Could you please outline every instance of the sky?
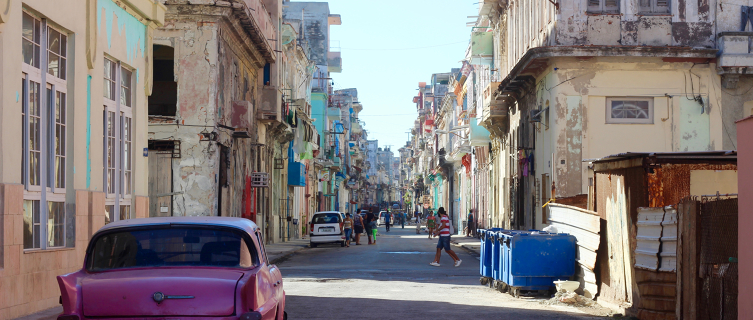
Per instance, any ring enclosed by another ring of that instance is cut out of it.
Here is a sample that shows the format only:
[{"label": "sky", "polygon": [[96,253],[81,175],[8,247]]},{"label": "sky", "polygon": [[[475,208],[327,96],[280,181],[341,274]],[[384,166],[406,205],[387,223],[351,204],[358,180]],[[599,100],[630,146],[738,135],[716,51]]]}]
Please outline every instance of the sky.
[{"label": "sky", "polygon": [[364,121],[369,140],[379,139],[379,147],[391,146],[391,150],[398,156],[397,152],[410,138],[410,131],[417,116],[416,107],[411,98],[417,95],[418,82],[430,82],[432,73],[444,73],[461,66],[470,38],[471,27],[467,27],[465,23],[477,20],[469,17],[478,15],[478,0],[336,0],[322,1],[314,0],[314,2],[329,2],[330,14],[341,14],[342,25],[330,27],[331,47],[340,47],[343,64],[342,73],[331,73],[335,89],[357,88],[359,101],[364,107],[358,118]]}]

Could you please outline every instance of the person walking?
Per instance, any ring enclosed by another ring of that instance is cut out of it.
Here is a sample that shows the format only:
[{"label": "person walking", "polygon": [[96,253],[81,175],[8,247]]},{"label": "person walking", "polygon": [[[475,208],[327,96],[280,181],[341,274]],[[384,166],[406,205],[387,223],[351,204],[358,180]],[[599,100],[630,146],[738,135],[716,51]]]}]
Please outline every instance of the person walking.
[{"label": "person walking", "polygon": [[468,237],[472,237],[470,236],[475,235],[475,229],[474,218],[473,209],[471,209],[468,214],[467,221],[467,229],[466,236]]},{"label": "person walking", "polygon": [[430,211],[429,211],[427,219],[427,227],[429,235],[428,238],[431,239],[434,233],[435,225],[435,218],[434,214]]},{"label": "person walking", "polygon": [[435,259],[429,264],[433,266],[439,267],[440,265],[441,250],[444,249],[447,254],[453,259],[455,267],[459,267],[462,261],[455,253],[451,248],[451,224],[444,207],[440,207],[438,211],[440,218],[437,224],[437,232],[439,236],[438,238],[437,249]]},{"label": "person walking", "polygon": [[391,213],[388,211],[386,211],[384,215],[386,230],[386,232],[389,232],[390,230],[390,224],[392,219]]},{"label": "person walking", "polygon": [[420,215],[416,214],[415,216],[416,228],[416,234],[420,234],[421,226],[421,219]]},{"label": "person walking", "polygon": [[400,217],[401,227],[403,230],[405,226],[406,214],[402,212],[399,213]]},{"label": "person walking", "polygon": [[345,218],[343,222],[343,227],[346,239],[346,247],[350,246],[351,239],[351,235],[353,230],[353,220],[350,213],[347,213]]},{"label": "person walking", "polygon": [[373,231],[372,227],[375,226],[371,223],[375,223],[374,219],[374,215],[370,210],[366,215],[366,217],[364,221],[364,226],[366,230],[368,242],[368,245],[372,245],[375,241],[372,240]]},{"label": "person walking", "polygon": [[360,242],[360,237],[361,235],[364,231],[363,223],[363,219],[360,214],[356,213],[353,218],[353,222],[354,228],[355,237],[356,245],[361,245]]}]

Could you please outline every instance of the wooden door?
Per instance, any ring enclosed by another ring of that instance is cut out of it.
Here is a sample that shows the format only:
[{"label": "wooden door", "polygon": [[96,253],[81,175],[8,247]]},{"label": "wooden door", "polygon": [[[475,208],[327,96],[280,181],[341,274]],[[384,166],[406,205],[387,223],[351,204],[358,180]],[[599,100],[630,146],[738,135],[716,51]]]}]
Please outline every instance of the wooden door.
[{"label": "wooden door", "polygon": [[149,162],[149,213],[150,217],[167,217],[172,216],[172,181],[173,177],[172,168],[172,155],[169,153],[163,154],[153,150],[150,150],[148,158]]}]

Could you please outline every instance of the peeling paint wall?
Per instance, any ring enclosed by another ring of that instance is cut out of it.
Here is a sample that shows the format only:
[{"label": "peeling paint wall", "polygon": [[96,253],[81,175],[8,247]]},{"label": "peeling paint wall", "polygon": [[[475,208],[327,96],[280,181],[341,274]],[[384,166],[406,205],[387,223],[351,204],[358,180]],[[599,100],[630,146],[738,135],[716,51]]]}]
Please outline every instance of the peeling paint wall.
[{"label": "peeling paint wall", "polygon": [[680,144],[679,151],[713,150],[710,145],[710,139],[709,114],[706,107],[697,101],[685,99],[680,99],[680,116],[679,120],[680,138],[679,142]]},{"label": "peeling paint wall", "polygon": [[328,66],[327,55],[330,46],[329,27],[329,4],[325,2],[286,2],[283,12],[286,19],[295,19],[304,21],[303,32],[305,40],[310,48],[309,58],[315,62],[318,66]]},{"label": "peeling paint wall", "polygon": [[[178,85],[177,110],[174,123],[155,123],[150,124],[150,140],[181,140],[181,158],[173,160],[173,212],[174,216],[195,216],[208,215],[241,216],[244,209],[243,195],[246,178],[250,172],[259,171],[270,172],[260,166],[257,153],[250,145],[258,140],[254,106],[259,104],[260,70],[264,64],[257,47],[240,25],[231,8],[223,7],[191,5],[170,5],[168,9],[165,26],[155,31],[155,43],[173,47],[175,54],[175,78]],[[251,139],[233,139],[231,131],[220,126],[236,126],[247,129],[251,135]],[[217,133],[217,141],[206,141],[202,133]],[[263,221],[256,221],[260,226],[264,226]]]},{"label": "peeling paint wall", "polygon": [[[117,5],[111,0],[97,0],[97,25],[101,27],[104,20],[105,25],[105,29],[99,28],[106,31],[108,48],[112,48],[112,40],[114,35],[118,39],[125,39],[127,61],[133,62],[135,58],[142,58],[146,52],[146,25]],[[117,34],[113,34],[113,28],[116,28]]]},{"label": "peeling paint wall", "polygon": [[[643,58],[596,58],[585,61],[573,58],[558,58],[550,60],[553,66],[541,77],[536,79],[538,96],[529,108],[549,107],[548,118],[546,112],[541,114],[542,122],[536,124],[535,163],[537,179],[543,174],[551,172],[550,164],[555,167],[554,178],[557,197],[569,197],[588,192],[587,164],[581,161],[626,152],[659,152],[721,150],[726,134],[720,106],[721,98],[718,94],[719,76],[714,73],[714,65],[694,65],[690,63],[664,63],[659,59],[647,60]],[[652,99],[653,111],[653,122],[646,124],[627,124],[607,123],[608,98],[627,98],[632,97]],[[521,119],[511,112],[511,135]],[[692,97],[701,96],[706,107],[702,108]],[[689,77],[691,72],[694,79],[692,86]]]},{"label": "peeling paint wall", "polygon": [[586,0],[573,0],[560,2],[560,10],[556,24],[556,45],[580,45],[584,44],[603,45],[619,44],[624,45],[681,46],[715,48],[714,31],[722,31],[714,26],[714,21],[721,21],[725,28],[732,28],[735,24],[734,19],[739,24],[739,6],[735,8],[737,15],[725,15],[723,21],[719,19],[714,8],[715,1],[691,1],[679,0],[671,1],[669,14],[651,15],[642,12],[638,0],[620,1],[618,13],[609,13],[587,12],[588,4]]}]

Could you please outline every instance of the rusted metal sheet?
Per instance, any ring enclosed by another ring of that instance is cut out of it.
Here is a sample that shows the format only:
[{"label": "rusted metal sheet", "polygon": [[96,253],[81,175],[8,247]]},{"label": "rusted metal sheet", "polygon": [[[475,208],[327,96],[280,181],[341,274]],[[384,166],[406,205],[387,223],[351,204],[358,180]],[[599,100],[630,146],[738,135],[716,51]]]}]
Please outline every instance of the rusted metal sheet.
[{"label": "rusted metal sheet", "polygon": [[648,173],[646,176],[648,182],[649,196],[649,207],[661,207],[678,204],[684,198],[690,196],[690,175],[692,170],[737,170],[737,164],[662,164],[660,168],[654,168],[652,173]]},{"label": "rusted metal sheet", "polygon": [[583,295],[589,298],[594,298],[598,292],[598,288],[594,271],[597,260],[597,253],[600,243],[600,222],[599,216],[595,212],[571,206],[564,205],[557,203],[548,204],[549,212],[549,218],[552,226],[556,227],[558,232],[563,232],[575,236],[578,246],[578,250],[576,258],[579,264],[580,269],[576,276],[581,284],[579,289],[582,291]]}]

